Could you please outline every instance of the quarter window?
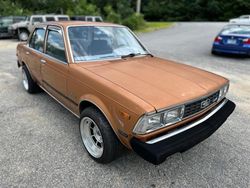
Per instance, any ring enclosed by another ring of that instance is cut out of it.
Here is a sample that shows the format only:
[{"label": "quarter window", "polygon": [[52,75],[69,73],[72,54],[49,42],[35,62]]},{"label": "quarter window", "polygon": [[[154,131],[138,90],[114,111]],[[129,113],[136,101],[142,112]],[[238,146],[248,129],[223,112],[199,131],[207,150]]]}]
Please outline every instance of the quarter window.
[{"label": "quarter window", "polygon": [[54,30],[55,29],[48,31],[48,35],[46,45],[46,54],[50,55],[50,56],[55,58],[64,62],[67,62],[66,59],[64,43],[63,37],[60,29],[56,30],[58,29]]},{"label": "quarter window", "polygon": [[95,21],[98,22],[102,22],[102,19],[99,17],[95,17]]},{"label": "quarter window", "polygon": [[41,28],[37,29],[36,29],[33,34],[30,41],[29,46],[34,49],[39,50],[37,51],[43,52],[44,46],[44,42],[45,30]]}]

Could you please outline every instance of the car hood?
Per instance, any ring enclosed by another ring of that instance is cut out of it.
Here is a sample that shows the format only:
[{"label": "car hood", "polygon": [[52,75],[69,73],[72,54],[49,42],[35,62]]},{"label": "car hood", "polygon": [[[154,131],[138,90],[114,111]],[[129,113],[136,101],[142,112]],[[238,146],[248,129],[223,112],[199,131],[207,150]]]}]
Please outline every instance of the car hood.
[{"label": "car hood", "polygon": [[10,26],[10,27],[15,28],[22,26],[26,26],[28,22],[26,21],[22,21],[15,23],[11,25]]},{"label": "car hood", "polygon": [[190,66],[159,58],[146,56],[147,57],[137,57],[114,61],[109,61],[94,63],[80,63],[79,65],[122,88],[135,95],[154,107],[157,110],[168,107],[184,103],[188,101],[196,99],[216,91],[228,81],[224,78],[215,74],[195,68]]}]

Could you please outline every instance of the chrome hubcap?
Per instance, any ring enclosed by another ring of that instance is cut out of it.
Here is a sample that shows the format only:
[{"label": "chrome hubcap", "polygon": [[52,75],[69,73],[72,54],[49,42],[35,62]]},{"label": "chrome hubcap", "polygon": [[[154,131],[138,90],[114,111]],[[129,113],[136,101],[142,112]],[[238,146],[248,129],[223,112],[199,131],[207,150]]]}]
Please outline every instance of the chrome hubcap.
[{"label": "chrome hubcap", "polygon": [[85,117],[81,120],[80,125],[80,129],[81,135],[84,145],[87,150],[92,156],[96,158],[100,158],[102,156],[103,152],[103,139],[100,131],[98,127],[94,121],[90,118],[89,117]]},{"label": "chrome hubcap", "polygon": [[26,90],[28,90],[29,86],[28,85],[28,81],[27,76],[23,68],[22,71],[22,82],[25,89]]},{"label": "chrome hubcap", "polygon": [[20,34],[20,40],[22,41],[26,41],[28,38],[28,34],[23,32]]}]

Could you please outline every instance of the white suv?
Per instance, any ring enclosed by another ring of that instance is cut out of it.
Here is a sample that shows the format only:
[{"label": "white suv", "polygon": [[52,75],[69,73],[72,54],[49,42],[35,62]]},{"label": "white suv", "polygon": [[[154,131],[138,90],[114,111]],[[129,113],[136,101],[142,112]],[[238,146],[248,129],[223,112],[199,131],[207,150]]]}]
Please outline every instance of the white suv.
[{"label": "white suv", "polygon": [[76,21],[80,21],[95,22],[103,22],[103,20],[101,16],[73,16],[72,15],[71,20]]},{"label": "white suv", "polygon": [[20,41],[25,41],[28,39],[29,35],[33,28],[37,23],[53,21],[67,21],[69,20],[69,16],[65,15],[53,15],[48,14],[50,15],[36,15],[28,16],[25,21],[24,21],[10,25],[8,29],[10,33],[14,36],[17,36]]}]

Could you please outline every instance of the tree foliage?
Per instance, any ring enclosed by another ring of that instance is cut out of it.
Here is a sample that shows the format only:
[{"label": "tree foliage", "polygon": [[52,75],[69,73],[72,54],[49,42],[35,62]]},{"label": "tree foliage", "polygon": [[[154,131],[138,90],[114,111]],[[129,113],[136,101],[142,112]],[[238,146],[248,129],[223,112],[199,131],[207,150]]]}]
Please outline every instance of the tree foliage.
[{"label": "tree foliage", "polygon": [[146,0],[142,8],[144,13],[145,19],[150,20],[174,21],[197,21],[201,20],[208,21],[220,21],[227,20],[234,17],[237,17],[244,14],[250,14],[250,0],[192,0]]},{"label": "tree foliage", "polygon": [[[136,0],[0,0],[0,15],[23,15],[32,14],[55,13],[62,13],[72,15],[95,15],[100,14],[109,21],[113,21],[120,23],[124,20],[130,17],[132,21],[136,16],[134,15],[136,4]],[[142,0],[142,13],[146,20],[163,21],[194,21],[205,20],[209,21],[222,20],[227,20],[233,17],[237,17],[244,14],[250,14],[250,0],[178,0]]]}]

